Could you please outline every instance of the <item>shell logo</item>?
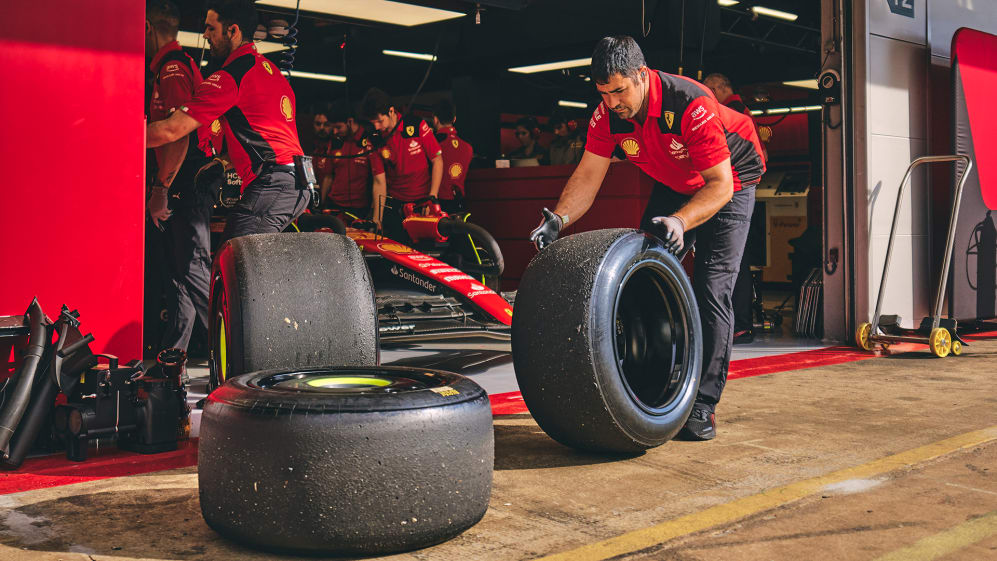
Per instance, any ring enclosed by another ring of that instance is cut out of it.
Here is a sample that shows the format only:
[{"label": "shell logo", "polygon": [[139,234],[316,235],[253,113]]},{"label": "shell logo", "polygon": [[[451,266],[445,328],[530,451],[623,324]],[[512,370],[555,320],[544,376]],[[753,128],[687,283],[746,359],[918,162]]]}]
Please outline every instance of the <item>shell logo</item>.
[{"label": "shell logo", "polygon": [[217,135],[221,132],[222,128],[220,121],[217,119],[212,122],[210,126],[210,130],[212,134]]},{"label": "shell logo", "polygon": [[289,97],[285,95],[286,96],[282,96],[280,103],[280,108],[281,112],[285,118],[289,121],[293,120],[293,108]]},{"label": "shell logo", "polygon": [[401,244],[391,243],[382,243],[378,244],[378,248],[383,251],[390,252],[398,254],[404,254],[411,253],[414,251],[407,246]]},{"label": "shell logo", "polygon": [[638,155],[640,151],[640,146],[637,140],[632,138],[628,138],[622,141],[621,146],[625,153],[629,156],[633,157]]},{"label": "shell logo", "polygon": [[382,157],[386,160],[390,159],[391,155],[391,151],[389,149],[385,148],[384,148],[381,153]]},{"label": "shell logo", "polygon": [[450,166],[449,171],[451,178],[455,179],[459,177],[463,172],[463,168],[459,163],[455,163]]},{"label": "shell logo", "polygon": [[266,72],[271,75],[273,74],[273,70],[272,67],[268,61],[264,61],[263,60],[262,65]]}]

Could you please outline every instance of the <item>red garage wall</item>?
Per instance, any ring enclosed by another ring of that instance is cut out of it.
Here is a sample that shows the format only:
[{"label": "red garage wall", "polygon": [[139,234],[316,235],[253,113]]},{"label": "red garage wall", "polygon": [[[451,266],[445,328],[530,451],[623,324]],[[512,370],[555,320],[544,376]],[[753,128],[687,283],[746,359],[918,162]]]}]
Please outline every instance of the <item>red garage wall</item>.
[{"label": "red garage wall", "polygon": [[63,303],[80,310],[83,328],[96,336],[95,350],[113,353],[124,359],[140,358],[143,273],[144,123],[144,2],[33,0],[29,2],[5,2],[4,18],[0,18],[0,65],[5,71],[4,85],[0,90],[0,163],[0,254],[3,263],[0,281],[0,315],[22,314],[36,295],[48,316],[55,320]]}]

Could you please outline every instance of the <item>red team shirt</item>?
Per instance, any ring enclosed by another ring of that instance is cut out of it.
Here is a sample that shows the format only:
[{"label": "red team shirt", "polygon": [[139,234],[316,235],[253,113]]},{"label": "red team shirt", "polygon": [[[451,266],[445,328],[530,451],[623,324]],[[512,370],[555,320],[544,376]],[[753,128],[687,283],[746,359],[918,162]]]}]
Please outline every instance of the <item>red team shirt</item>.
[{"label": "red team shirt", "polygon": [[316,177],[317,183],[321,185],[325,177],[331,175],[333,162],[329,157],[333,151],[332,148],[332,138],[323,142],[317,142],[313,150],[312,156],[313,160],[313,166]]},{"label": "red team shirt", "polygon": [[172,41],[159,49],[149,67],[156,76],[153,86],[152,98],[150,102],[149,115],[150,122],[160,121],[168,117],[172,112],[180,107],[191,98],[194,87],[202,78],[199,70],[191,57],[184,52],[177,41]]},{"label": "red team shirt", "polygon": [[429,196],[431,181],[429,161],[441,154],[441,149],[430,128],[422,119],[415,124],[407,125],[400,115],[394,131],[385,139],[385,145],[376,151],[381,160],[387,177],[387,194],[393,198],[406,202],[411,202]]},{"label": "red team shirt", "polygon": [[258,176],[264,163],[292,165],[294,156],[303,154],[298,138],[295,122],[295,98],[291,87],[275,65],[257,52],[254,44],[245,44],[236,49],[225,61],[221,69],[211,75],[196,87],[193,98],[182,109],[201,124],[208,124],[222,116],[221,124],[223,129],[231,162],[242,180],[244,189]]},{"label": "red team shirt", "polygon": [[383,164],[380,156],[370,149],[369,141],[364,137],[364,130],[358,127],[357,132],[346,138],[342,146],[330,153],[335,158],[327,158],[331,163],[332,182],[328,196],[330,200],[339,206],[357,208],[371,206],[369,182],[370,178],[384,172]]},{"label": "red team shirt", "polygon": [[473,148],[469,143],[458,137],[455,128],[451,126],[444,126],[435,134],[441,148],[444,167],[443,180],[437,197],[442,200],[452,200],[454,196],[453,187],[457,187],[460,197],[464,197],[464,185],[468,170],[473,154]]},{"label": "red team shirt", "polygon": [[692,195],[706,184],[699,173],[730,157],[735,191],[757,183],[765,169],[760,142],[750,118],[718,103],[708,88],[690,79],[653,70],[649,72],[648,114],[644,124],[620,118],[603,103],[598,106],[590,120],[586,150],[602,157],[610,157],[615,147],[619,146],[631,161],[654,179],[677,192]]}]

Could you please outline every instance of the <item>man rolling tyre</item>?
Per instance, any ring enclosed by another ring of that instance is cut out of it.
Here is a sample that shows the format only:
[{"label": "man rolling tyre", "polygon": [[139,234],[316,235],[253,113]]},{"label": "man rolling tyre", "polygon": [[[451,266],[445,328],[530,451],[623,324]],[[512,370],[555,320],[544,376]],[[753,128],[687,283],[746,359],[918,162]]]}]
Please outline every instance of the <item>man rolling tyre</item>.
[{"label": "man rolling tyre", "polygon": [[754,188],[764,169],[761,145],[749,118],[718,104],[710,90],[687,78],[649,69],[638,45],[628,36],[602,38],[593,52],[591,75],[603,100],[590,119],[585,153],[567,183],[553,212],[544,208],[542,222],[529,236],[539,250],[556,240],[562,228],[579,218],[589,209],[607,173],[613,151],[618,145],[628,159],[657,181],[640,223],[641,229],[658,234],[680,258],[697,242],[693,285],[702,324],[704,360],[701,383],[692,413],[680,435],[693,440],[708,440],[716,437],[715,410],[726,381],[732,338],[731,294],[744,246],[754,202]]}]

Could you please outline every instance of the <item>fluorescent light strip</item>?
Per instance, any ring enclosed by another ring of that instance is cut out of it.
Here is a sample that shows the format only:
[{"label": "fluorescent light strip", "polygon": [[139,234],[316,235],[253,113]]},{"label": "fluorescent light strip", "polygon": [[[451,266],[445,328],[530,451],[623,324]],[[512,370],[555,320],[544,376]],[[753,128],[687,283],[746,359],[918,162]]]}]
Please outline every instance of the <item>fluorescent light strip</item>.
[{"label": "fluorescent light strip", "polygon": [[[185,31],[179,31],[177,39],[181,46],[193,48],[204,48],[209,46],[201,34],[195,32]],[[262,54],[286,50],[286,46],[280,43],[269,41],[257,41],[255,44],[258,51]]]},{"label": "fluorescent light strip", "polygon": [[808,79],[804,80],[784,81],[783,85],[794,87],[816,90],[818,89],[818,84],[816,79]]},{"label": "fluorescent light strip", "polygon": [[728,7],[733,6],[739,3],[739,1],[737,0],[717,0],[718,5],[722,7]]},{"label": "fluorescent light strip", "polygon": [[290,70],[290,77],[323,80],[337,82],[346,82],[347,80],[346,76],[323,74],[294,70]]},{"label": "fluorescent light strip", "polygon": [[799,15],[791,13],[769,8],[762,6],[754,6],[750,9],[757,15],[762,15],[778,19],[781,19],[789,21],[796,21]]},{"label": "fluorescent light strip", "polygon": [[385,49],[381,52],[386,55],[430,61],[435,61],[437,57],[431,54],[417,53]]},{"label": "fluorescent light strip", "polygon": [[542,64],[508,68],[508,71],[519,73],[535,73],[570,68],[586,66],[591,66],[592,58],[582,58]]},{"label": "fluorescent light strip", "polygon": [[773,108],[762,110],[751,110],[750,112],[752,116],[767,115],[779,115],[791,113],[798,113],[815,111],[819,111],[823,109],[823,106],[819,105],[809,105],[807,106],[798,106],[777,108]]},{"label": "fluorescent light strip", "polygon": [[751,115],[754,116],[761,115],[765,112],[762,110],[750,110]]},{"label": "fluorescent light strip", "polygon": [[559,100],[558,103],[559,106],[564,107],[581,108],[583,109],[588,107],[588,104],[581,102],[565,100]]},{"label": "fluorescent light strip", "polygon": [[[445,10],[386,0],[300,0],[300,9],[304,11],[329,14],[354,19],[372,21],[409,27],[457,18],[465,16],[463,12]],[[286,8],[294,11],[299,0],[258,0],[257,4]]]},{"label": "fluorescent light strip", "polygon": [[773,108],[765,110],[765,114],[770,115],[785,114],[790,112],[790,108]]}]

